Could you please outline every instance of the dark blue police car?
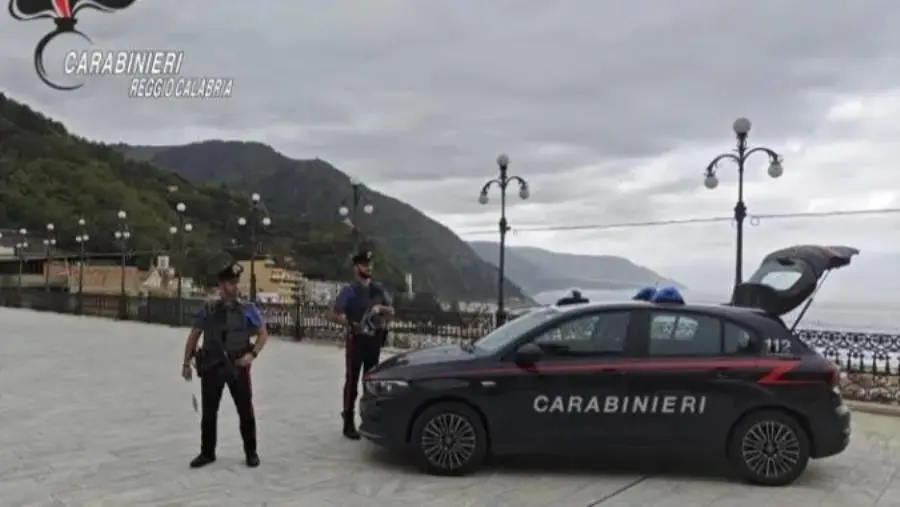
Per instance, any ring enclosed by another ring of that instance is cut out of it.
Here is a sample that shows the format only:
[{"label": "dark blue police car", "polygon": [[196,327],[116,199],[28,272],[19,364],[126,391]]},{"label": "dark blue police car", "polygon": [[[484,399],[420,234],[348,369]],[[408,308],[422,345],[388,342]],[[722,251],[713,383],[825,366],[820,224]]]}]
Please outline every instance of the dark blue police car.
[{"label": "dark blue police car", "polygon": [[841,453],[849,444],[850,416],[838,390],[839,372],[832,364],[797,338],[781,317],[804,305],[802,315],[828,271],[848,264],[859,251],[846,247],[797,246],[770,253],[750,280],[735,288],[731,303],[719,306],[686,304],[678,297],[610,304],[586,303],[540,308],[511,321],[473,343],[411,351],[390,358],[367,375],[361,404],[362,434],[379,445],[410,452],[429,473],[459,476],[476,470],[488,454],[555,453],[599,453],[621,447],[682,451],[725,459],[742,479],[765,485],[786,485],[802,475],[810,458],[822,458]]}]

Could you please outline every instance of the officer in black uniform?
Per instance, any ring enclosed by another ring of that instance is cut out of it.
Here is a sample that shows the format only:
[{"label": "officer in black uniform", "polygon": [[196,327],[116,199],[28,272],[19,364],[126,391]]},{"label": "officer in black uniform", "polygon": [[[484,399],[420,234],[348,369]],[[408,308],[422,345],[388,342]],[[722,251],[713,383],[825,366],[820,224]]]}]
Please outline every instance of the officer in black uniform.
[{"label": "officer in black uniform", "polygon": [[583,297],[581,291],[577,289],[573,289],[570,294],[558,300],[556,303],[557,306],[563,306],[577,304],[587,303],[590,301]]},{"label": "officer in black uniform", "polygon": [[[267,331],[260,311],[253,303],[239,299],[237,287],[243,268],[229,257],[218,262],[216,270],[221,298],[206,304],[196,315],[185,346],[182,374],[186,381],[192,377],[191,361],[193,357],[201,385],[202,410],[201,429],[201,453],[189,463],[192,468],[199,468],[214,462],[217,437],[217,415],[224,388],[227,386],[237,410],[246,463],[250,467],[257,467],[260,463],[257,451],[256,424],[252,400],[251,365],[265,346],[267,339]],[[201,347],[196,347],[202,334],[203,339]]]},{"label": "officer in black uniform", "polygon": [[345,382],[343,392],[343,433],[345,437],[355,440],[360,438],[355,422],[355,408],[361,372],[365,373],[378,364],[383,338],[377,330],[379,326],[378,321],[388,318],[393,315],[392,301],[387,291],[381,285],[371,281],[373,253],[368,249],[353,255],[352,260],[356,281],[341,288],[333,308],[333,320],[347,326],[345,354]]}]

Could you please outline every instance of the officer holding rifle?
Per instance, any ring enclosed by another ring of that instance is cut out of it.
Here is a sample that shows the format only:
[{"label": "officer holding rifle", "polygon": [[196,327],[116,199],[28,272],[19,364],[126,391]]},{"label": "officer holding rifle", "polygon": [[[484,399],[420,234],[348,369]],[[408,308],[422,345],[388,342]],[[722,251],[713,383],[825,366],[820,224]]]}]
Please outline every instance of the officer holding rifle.
[{"label": "officer holding rifle", "polygon": [[343,394],[343,434],[346,438],[354,440],[360,439],[355,422],[355,407],[361,373],[367,372],[378,365],[382,342],[386,337],[386,320],[393,315],[392,299],[386,290],[379,284],[372,281],[373,253],[369,250],[363,250],[352,257],[355,277],[354,282],[342,287],[335,301],[332,317],[334,321],[347,326],[345,354],[345,374]]},{"label": "officer holding rifle", "polygon": [[[263,349],[268,338],[265,324],[258,308],[253,303],[239,299],[237,288],[243,268],[229,257],[218,264],[217,273],[220,296],[216,301],[210,302],[196,315],[185,345],[182,375],[185,380],[190,380],[192,376],[191,361],[194,360],[197,373],[201,380],[202,415],[201,420],[201,452],[189,463],[192,468],[202,467],[216,461],[217,425],[217,415],[224,388],[228,388],[237,410],[246,463],[247,467],[256,467],[261,463],[257,451],[256,424],[252,400],[251,365]],[[202,335],[203,341],[198,349],[198,342]]]}]

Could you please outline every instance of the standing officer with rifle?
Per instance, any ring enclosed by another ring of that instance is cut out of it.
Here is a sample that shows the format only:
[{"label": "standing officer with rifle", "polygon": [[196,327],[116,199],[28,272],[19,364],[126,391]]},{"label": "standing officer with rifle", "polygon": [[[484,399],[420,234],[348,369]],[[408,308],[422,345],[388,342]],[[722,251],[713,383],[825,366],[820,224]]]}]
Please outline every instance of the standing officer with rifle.
[{"label": "standing officer with rifle", "polygon": [[392,300],[387,291],[379,284],[371,282],[373,254],[369,249],[356,254],[352,258],[356,280],[342,288],[337,296],[333,309],[332,320],[347,326],[345,354],[345,382],[343,392],[343,434],[346,438],[354,440],[361,439],[355,424],[355,408],[361,371],[366,372],[378,365],[383,336],[377,330],[380,326],[377,321],[386,319],[393,315]]},{"label": "standing officer with rifle", "polygon": [[[256,424],[253,406],[250,367],[264,347],[268,338],[265,324],[259,310],[253,303],[239,299],[237,286],[243,269],[229,257],[221,261],[216,269],[220,294],[220,298],[209,303],[196,315],[185,345],[182,375],[186,381],[191,379],[191,359],[194,358],[198,376],[201,380],[202,415],[201,420],[201,452],[189,463],[192,468],[202,467],[216,461],[217,415],[224,388],[227,386],[237,410],[247,467],[257,467],[260,463],[257,451]],[[196,347],[202,334],[203,338],[201,347]]]}]

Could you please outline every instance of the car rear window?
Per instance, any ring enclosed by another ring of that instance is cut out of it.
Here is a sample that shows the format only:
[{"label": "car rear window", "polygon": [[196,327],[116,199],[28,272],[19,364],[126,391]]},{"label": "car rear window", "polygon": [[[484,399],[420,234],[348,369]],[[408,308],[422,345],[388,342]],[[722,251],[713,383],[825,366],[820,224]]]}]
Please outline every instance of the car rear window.
[{"label": "car rear window", "polygon": [[750,281],[771,287],[773,289],[780,292],[790,290],[802,277],[804,272],[802,267],[795,264],[781,261],[769,261],[762,265],[759,269],[753,276]]},{"label": "car rear window", "polygon": [[652,312],[650,326],[649,354],[653,356],[718,355],[736,355],[757,354],[760,349],[759,341],[754,338],[753,332],[734,323],[711,316],[678,312]]}]

